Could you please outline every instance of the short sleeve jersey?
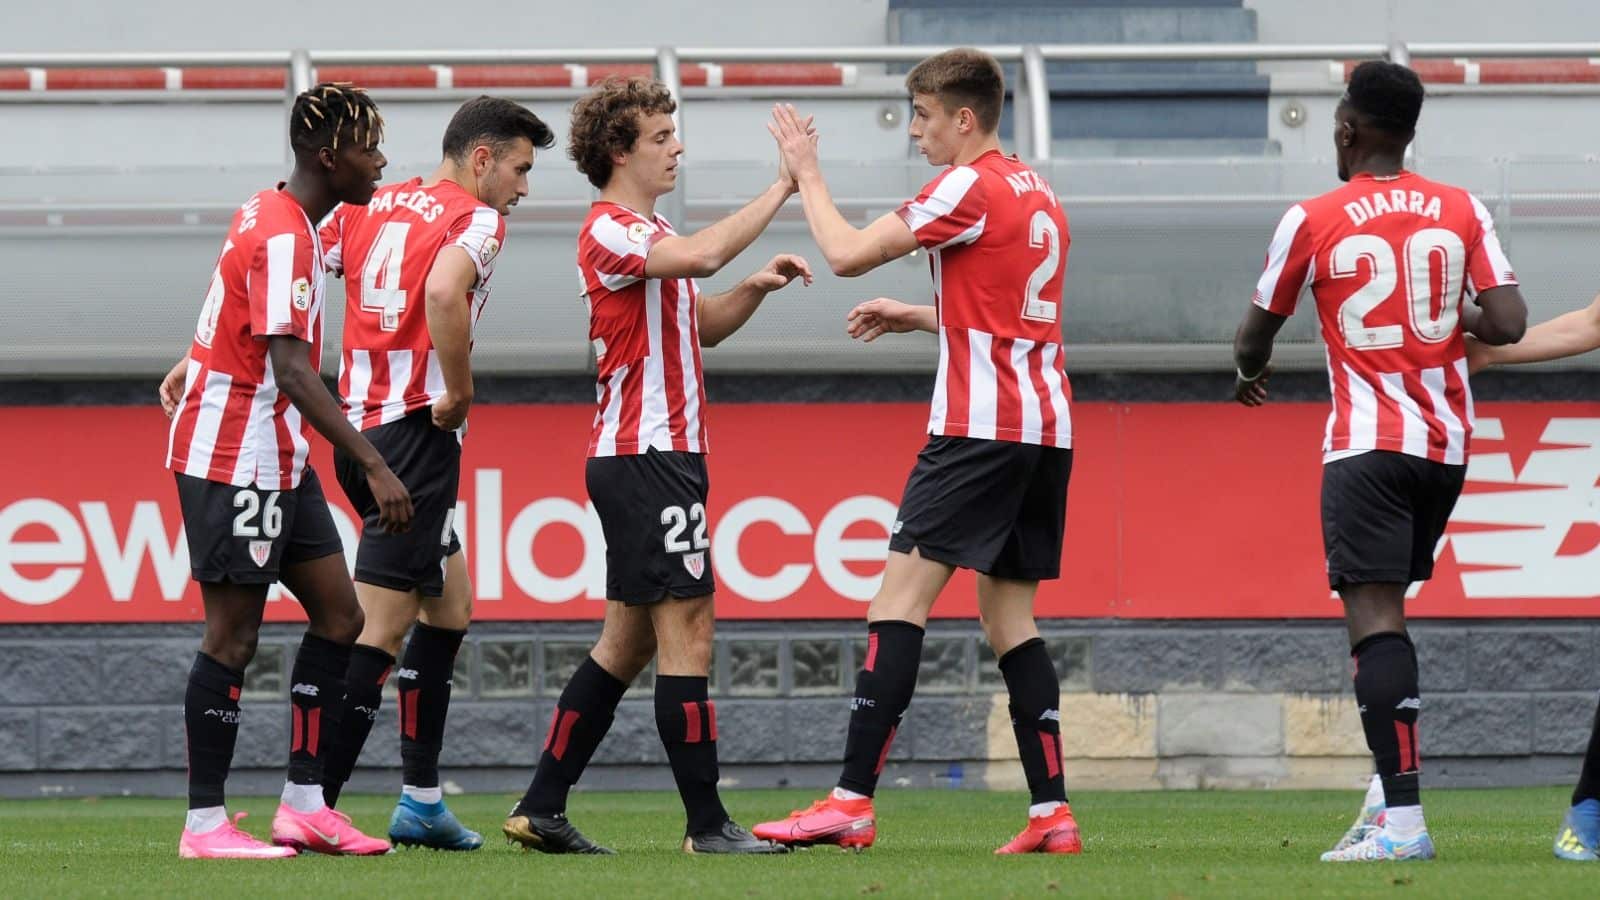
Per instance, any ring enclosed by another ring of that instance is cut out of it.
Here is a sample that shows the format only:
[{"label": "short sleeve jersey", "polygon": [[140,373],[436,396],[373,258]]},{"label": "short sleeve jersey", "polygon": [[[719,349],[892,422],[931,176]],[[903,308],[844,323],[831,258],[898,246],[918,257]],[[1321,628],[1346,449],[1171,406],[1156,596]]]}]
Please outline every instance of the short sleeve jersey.
[{"label": "short sleeve jersey", "polygon": [[505,241],[505,224],[499,213],[448,180],[424,187],[419,177],[380,188],[367,206],[339,206],[320,230],[330,270],[345,276],[345,310],[338,390],[348,419],[359,429],[369,429],[430,406],[445,394],[444,379],[428,328],[425,299],[427,281],[437,257],[447,247],[461,247],[476,269],[474,284],[459,300],[468,306],[474,330],[488,298],[495,263]]},{"label": "short sleeve jersey", "polygon": [[590,458],[645,453],[649,450],[707,453],[698,317],[699,290],[693,278],[663,279],[646,277],[645,264],[650,248],[663,237],[676,233],[660,214],[647,218],[621,205],[603,201],[594,204],[579,236],[577,257],[581,290],[589,312],[589,337],[597,359],[597,409],[588,450]]},{"label": "short sleeve jersey", "polygon": [[323,323],[324,263],[321,242],[300,204],[280,186],[254,195],[235,214],[206,294],[190,353],[184,392],[170,427],[166,467],[197,478],[273,491],[296,488],[304,472],[312,429],[277,386],[268,355],[268,337],[288,336],[307,342],[312,369],[319,366]]},{"label": "short sleeve jersey", "polygon": [[1253,303],[1278,315],[1292,315],[1302,294],[1309,290],[1315,301],[1328,356],[1332,407],[1322,444],[1326,460],[1371,450],[1395,451],[1448,464],[1465,464],[1474,420],[1460,313],[1463,300],[1494,287],[1517,284],[1515,274],[1497,239],[1490,211],[1470,192],[1405,171],[1385,178],[1360,173],[1335,190],[1289,208],[1274,233]]},{"label": "short sleeve jersey", "polygon": [[1060,315],[1070,234],[1066,217],[1049,183],[1025,164],[996,150],[984,154],[970,164],[950,167],[927,184],[916,198],[901,206],[898,214],[928,252],[939,322],[940,357],[928,429],[930,434],[1010,441],[1071,448],[1070,387],[1064,369]]}]

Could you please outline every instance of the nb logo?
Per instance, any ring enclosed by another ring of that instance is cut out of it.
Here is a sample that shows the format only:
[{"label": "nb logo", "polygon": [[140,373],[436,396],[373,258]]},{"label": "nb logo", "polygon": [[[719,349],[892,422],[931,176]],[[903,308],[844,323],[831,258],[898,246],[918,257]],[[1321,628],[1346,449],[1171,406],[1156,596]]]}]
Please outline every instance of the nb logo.
[{"label": "nb logo", "polygon": [[1420,710],[1421,704],[1420,698],[1405,698],[1396,705],[1395,709],[1405,709]]},{"label": "nb logo", "polygon": [[298,694],[310,697],[315,697],[319,695],[319,690],[316,685],[307,683],[295,683],[291,690],[291,694]]},{"label": "nb logo", "polygon": [[405,680],[417,680],[419,676],[417,670],[401,667],[397,672],[397,678]]},{"label": "nb logo", "polygon": [[1050,721],[1061,722],[1059,710],[1054,709],[1050,709],[1043,712],[1038,719],[1041,721]]}]

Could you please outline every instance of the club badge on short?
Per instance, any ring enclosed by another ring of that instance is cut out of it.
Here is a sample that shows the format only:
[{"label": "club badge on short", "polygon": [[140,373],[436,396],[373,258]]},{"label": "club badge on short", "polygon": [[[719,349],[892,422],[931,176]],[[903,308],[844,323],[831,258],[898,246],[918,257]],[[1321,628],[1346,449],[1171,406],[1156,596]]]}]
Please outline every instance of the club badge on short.
[{"label": "club badge on short", "polygon": [[249,555],[258,567],[264,567],[270,557],[273,543],[269,540],[250,540],[249,545]]},{"label": "club badge on short", "polygon": [[700,551],[683,555],[683,563],[686,569],[691,576],[696,579],[700,579],[703,575],[705,570],[705,551]]}]

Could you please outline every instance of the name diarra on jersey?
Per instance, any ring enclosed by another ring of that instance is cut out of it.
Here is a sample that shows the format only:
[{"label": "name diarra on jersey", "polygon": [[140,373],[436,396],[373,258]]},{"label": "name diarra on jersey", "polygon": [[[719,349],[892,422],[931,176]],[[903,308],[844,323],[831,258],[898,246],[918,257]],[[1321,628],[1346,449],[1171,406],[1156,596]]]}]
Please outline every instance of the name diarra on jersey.
[{"label": "name diarra on jersey", "polygon": [[386,213],[396,209],[407,209],[419,215],[425,223],[433,223],[445,210],[445,206],[423,190],[409,192],[405,191],[384,192],[373,197],[366,208],[369,217],[379,213]]},{"label": "name diarra on jersey", "polygon": [[1396,189],[1388,191],[1378,191],[1346,204],[1342,207],[1354,225],[1359,226],[1376,217],[1394,213],[1409,213],[1431,218],[1436,222],[1441,219],[1441,204],[1438,197],[1426,196],[1421,192]]}]

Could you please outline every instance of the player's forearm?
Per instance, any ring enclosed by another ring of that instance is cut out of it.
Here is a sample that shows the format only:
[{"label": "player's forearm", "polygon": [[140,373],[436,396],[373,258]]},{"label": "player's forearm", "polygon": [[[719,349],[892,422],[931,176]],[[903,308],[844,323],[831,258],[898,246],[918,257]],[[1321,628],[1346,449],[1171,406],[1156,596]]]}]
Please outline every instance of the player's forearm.
[{"label": "player's forearm", "polygon": [[747,248],[764,230],[789,196],[788,190],[782,183],[776,183],[736,212],[688,237],[693,255],[702,262],[695,274],[699,277],[707,277],[719,271]]},{"label": "player's forearm", "polygon": [[426,318],[430,339],[434,347],[447,394],[453,399],[460,401],[470,401],[474,394],[470,360],[471,338],[470,308],[461,295],[448,296],[430,292],[426,299]]},{"label": "player's forearm", "polygon": [[316,372],[305,362],[285,364],[275,353],[271,361],[275,381],[279,389],[293,404],[307,422],[335,447],[354,459],[365,469],[372,469],[383,464],[382,457],[360,432],[356,430],[342,414],[335,399]]},{"label": "player's forearm", "polygon": [[917,305],[912,307],[911,322],[914,329],[934,334],[938,334],[938,315],[936,307],[930,306]]},{"label": "player's forearm", "polygon": [[1528,329],[1519,342],[1489,347],[1487,355],[1490,364],[1499,365],[1531,363],[1559,359],[1578,355],[1600,348],[1600,297],[1597,302],[1586,309],[1572,311]]},{"label": "player's forearm", "polygon": [[1241,325],[1236,334],[1234,349],[1234,359],[1237,371],[1243,377],[1252,378],[1264,371],[1271,358],[1273,347],[1273,338],[1253,332],[1246,323]]},{"label": "player's forearm", "polygon": [[741,328],[753,315],[768,293],[750,285],[747,281],[743,281],[725,293],[703,298],[699,306],[699,321],[700,343],[702,347],[714,347]]},{"label": "player's forearm", "polygon": [[799,181],[801,198],[805,216],[814,239],[834,274],[847,277],[859,275],[873,267],[860,259],[859,246],[864,238],[863,232],[850,224],[840,212],[832,199],[830,190],[820,172],[805,174]]}]

